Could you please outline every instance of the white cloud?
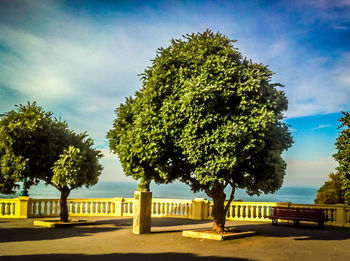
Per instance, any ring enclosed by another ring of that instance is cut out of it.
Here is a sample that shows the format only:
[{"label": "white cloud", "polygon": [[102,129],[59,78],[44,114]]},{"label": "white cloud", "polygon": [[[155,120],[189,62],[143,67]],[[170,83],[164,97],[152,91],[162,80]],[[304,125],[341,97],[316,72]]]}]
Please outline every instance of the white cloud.
[{"label": "white cloud", "polygon": [[332,70],[330,68],[328,59],[321,57],[310,57],[307,53],[301,61],[290,62],[290,55],[295,57],[300,54],[292,52],[283,56],[279,60],[272,61],[273,67],[276,71],[277,80],[286,85],[284,89],[289,101],[289,108],[285,116],[290,118],[332,113],[350,109],[349,96],[350,98],[350,59],[348,59],[348,54],[342,54]]},{"label": "white cloud", "polygon": [[317,127],[313,128],[312,129],[312,130],[316,130],[326,128],[332,126],[331,124],[319,124]]},{"label": "white cloud", "polygon": [[250,58],[254,61],[263,63],[269,65],[270,69],[276,73],[273,76],[273,81],[278,82],[286,86],[281,90],[285,91],[289,103],[288,110],[285,115],[289,118],[300,117],[332,113],[350,109],[349,96],[350,98],[350,53],[345,53],[341,54],[335,59],[317,54],[313,53],[287,34],[283,34],[275,38],[266,40],[260,39],[258,44],[252,40],[251,35],[245,36],[238,41],[237,45],[242,52],[243,56]]}]

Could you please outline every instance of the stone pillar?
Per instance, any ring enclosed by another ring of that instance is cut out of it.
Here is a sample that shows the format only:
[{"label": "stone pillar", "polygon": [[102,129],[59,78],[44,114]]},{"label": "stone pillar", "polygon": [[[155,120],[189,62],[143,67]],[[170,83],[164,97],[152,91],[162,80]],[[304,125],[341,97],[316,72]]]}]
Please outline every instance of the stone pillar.
[{"label": "stone pillar", "polygon": [[133,233],[138,235],[148,233],[152,232],[151,231],[151,221],[152,199],[152,192],[148,192],[136,191],[134,193],[134,205],[133,226]]},{"label": "stone pillar", "polygon": [[123,204],[124,198],[114,198],[115,207],[114,211],[114,215],[119,217],[123,216]]},{"label": "stone pillar", "polygon": [[209,217],[209,209],[210,203],[206,198],[203,200],[202,209],[202,220],[209,220],[207,219],[211,220],[213,218]]},{"label": "stone pillar", "polygon": [[203,214],[204,206],[204,200],[206,199],[200,198],[196,198],[192,200],[193,207],[192,218],[192,219],[197,220],[202,220],[203,218],[204,212]]},{"label": "stone pillar", "polygon": [[29,196],[20,196],[17,198],[18,202],[17,204],[16,202],[15,211],[15,216],[18,218],[28,218],[28,206]]},{"label": "stone pillar", "polygon": [[346,218],[345,205],[343,204],[335,204],[336,208],[336,212],[335,219],[336,224],[334,225],[343,227],[346,223]]}]

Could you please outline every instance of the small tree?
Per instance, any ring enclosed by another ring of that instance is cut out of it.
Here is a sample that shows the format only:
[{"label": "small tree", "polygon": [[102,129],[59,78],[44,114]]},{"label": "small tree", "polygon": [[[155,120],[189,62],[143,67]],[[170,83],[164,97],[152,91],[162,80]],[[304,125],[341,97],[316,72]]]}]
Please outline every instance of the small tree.
[{"label": "small tree", "polygon": [[71,190],[78,188],[84,185],[88,187],[97,183],[99,175],[101,174],[102,168],[98,160],[102,157],[101,153],[93,148],[93,142],[91,138],[87,138],[87,133],[77,134],[69,130],[67,124],[54,118],[51,112],[46,112],[34,103],[29,103],[25,106],[21,105],[15,107],[17,108],[1,115],[0,122],[0,183],[1,193],[13,194],[16,186],[16,182],[27,179],[25,186],[28,187],[42,180],[58,189],[61,193],[60,210],[60,215],[61,221],[68,222],[68,217],[67,198]]},{"label": "small tree", "polygon": [[337,151],[333,156],[339,164],[337,170],[340,176],[342,183],[342,187],[344,194],[345,200],[349,205],[350,201],[350,113],[342,112],[343,117],[338,120],[342,123],[341,124],[338,129],[342,129],[341,130],[340,134],[335,143]]},{"label": "small tree", "polygon": [[342,185],[341,179],[339,173],[330,173],[329,176],[329,180],[325,182],[323,186],[318,190],[316,197],[314,201],[317,204],[331,204],[344,203],[344,197],[343,192],[341,187]]},{"label": "small tree", "polygon": [[[146,181],[153,180],[157,183],[171,182],[177,179],[190,185],[193,191],[203,191],[214,200],[213,215],[213,231],[220,232],[224,231],[225,218],[236,188],[245,188],[250,195],[277,191],[282,184],[286,166],[280,154],[292,145],[292,139],[287,127],[282,121],[284,112],[287,108],[287,100],[283,92],[275,88],[282,85],[270,83],[272,72],[265,66],[243,58],[233,45],[234,41],[218,33],[207,32],[184,36],[185,40],[172,40],[169,48],[159,48],[151,67],[147,68],[142,76],[143,87],[116,110],[117,116],[112,129],[107,134],[110,144],[110,149],[118,155],[126,175]],[[224,190],[227,186],[231,186],[231,193],[227,202]]]}]

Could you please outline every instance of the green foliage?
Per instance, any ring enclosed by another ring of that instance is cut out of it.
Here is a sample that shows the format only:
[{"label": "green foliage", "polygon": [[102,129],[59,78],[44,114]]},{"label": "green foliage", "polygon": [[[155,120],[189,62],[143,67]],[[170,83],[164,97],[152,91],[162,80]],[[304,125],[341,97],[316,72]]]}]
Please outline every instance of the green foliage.
[{"label": "green foliage", "polygon": [[91,140],[86,140],[82,139],[77,145],[77,147],[71,145],[61,153],[58,160],[54,164],[52,168],[53,176],[51,180],[52,184],[56,187],[62,187],[67,186],[71,190],[80,187],[84,185],[87,187],[91,186],[97,183],[99,176],[102,170],[102,166],[98,164],[98,160],[101,156],[99,151],[93,150],[91,147],[93,144]]},{"label": "green foliage", "polygon": [[342,123],[339,127],[341,130],[340,134],[337,139],[335,144],[337,151],[333,156],[339,164],[337,170],[340,176],[342,183],[342,188],[344,192],[345,200],[348,203],[350,203],[350,113],[342,112],[344,116],[338,120]]},{"label": "green foliage", "polygon": [[2,175],[0,175],[0,193],[7,194],[12,194],[16,192],[13,190],[20,187],[16,184],[16,180],[10,177],[5,177]]},{"label": "green foliage", "polygon": [[285,165],[280,153],[292,145],[292,139],[287,127],[282,121],[283,117],[282,112],[287,109],[287,101],[284,92],[275,88],[282,85],[270,83],[272,72],[265,66],[243,58],[233,45],[233,41],[222,35],[207,31],[200,34],[185,35],[183,40],[172,40],[169,48],[159,48],[151,67],[147,68],[142,76],[143,88],[132,98],[128,98],[116,111],[117,116],[112,129],[107,134],[110,144],[110,149],[118,154],[126,175],[136,178],[154,179],[158,183],[179,179],[191,185],[193,190],[210,190],[214,184],[230,183],[234,187],[245,187],[249,194],[273,192],[281,186],[285,172]]},{"label": "green foliage", "polygon": [[[282,185],[286,165],[280,154],[292,145],[293,141],[287,126],[283,122],[283,113],[287,108],[287,100],[283,91],[279,90],[280,84],[270,83],[272,74],[266,65],[254,63],[242,57],[233,44],[235,42],[220,34],[208,30],[202,33],[183,36],[184,40],[172,40],[169,47],[159,49],[152,64],[142,75],[142,88],[117,108],[113,127],[107,134],[111,151],[117,153],[126,174],[136,179],[153,180],[157,183],[167,183],[177,179],[190,185],[193,191],[203,190],[214,199],[214,206],[224,204],[224,188],[229,184],[233,191],[227,204],[232,200],[235,188],[246,188],[249,195],[274,192]],[[222,209],[218,209],[214,214],[218,213],[219,219],[225,220]]]},{"label": "green foliage", "polygon": [[339,173],[333,174],[335,173],[330,173],[329,176],[329,181],[326,181],[322,187],[318,190],[316,197],[314,201],[317,204],[331,204],[344,203],[344,197],[342,189],[342,182]]},{"label": "green foliage", "polygon": [[92,148],[93,143],[86,133],[77,134],[69,130],[67,124],[54,118],[51,112],[46,112],[34,103],[29,103],[25,105],[16,106],[16,109],[1,115],[0,122],[0,183],[0,192],[9,194],[13,193],[17,182],[27,178],[27,186],[38,183],[40,179],[54,186],[61,191],[64,187],[70,190],[80,187],[84,185],[90,186],[96,183],[103,167],[97,162],[101,156],[100,152]]},{"label": "green foliage", "polygon": [[23,179],[23,177],[28,177],[28,184],[37,183],[41,178],[49,183],[48,174],[53,163],[63,149],[65,139],[61,140],[67,127],[65,123],[58,121],[52,117],[52,113],[43,111],[41,107],[28,103],[26,106],[20,105],[15,109],[1,115],[0,128],[1,174],[7,179],[9,175],[16,181]]},{"label": "green foliage", "polygon": [[25,170],[28,164],[28,160],[19,155],[18,156],[14,155],[13,151],[10,149],[6,150],[0,147],[0,193],[7,194],[12,194],[16,192],[13,190],[19,187],[16,182],[22,180],[22,174]]}]

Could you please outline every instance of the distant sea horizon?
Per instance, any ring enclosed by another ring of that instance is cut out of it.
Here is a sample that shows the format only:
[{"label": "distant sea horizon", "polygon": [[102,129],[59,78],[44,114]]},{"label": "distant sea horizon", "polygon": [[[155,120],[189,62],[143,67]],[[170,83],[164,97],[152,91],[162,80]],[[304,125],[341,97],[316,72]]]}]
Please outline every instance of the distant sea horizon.
[{"label": "distant sea horizon", "polygon": [[[263,193],[259,196],[250,196],[245,193],[245,190],[237,189],[235,195],[235,200],[238,200],[254,202],[288,202],[304,204],[313,204],[317,193],[318,187],[284,186],[283,186],[273,194],[265,194]],[[137,182],[127,181],[99,181],[96,185],[86,189],[85,187],[71,191],[69,198],[118,198],[122,197],[127,198],[132,198],[133,194],[137,187]],[[197,198],[206,198],[212,200],[203,192],[193,193],[188,185],[178,182],[158,185],[151,182],[151,190],[154,198],[190,199]],[[32,186],[29,190],[29,196],[32,198],[60,198],[60,192],[52,186],[41,183],[38,186]],[[13,198],[18,196],[22,187],[13,195],[8,195],[0,194],[0,198]],[[228,199],[230,191],[225,191]]]}]

